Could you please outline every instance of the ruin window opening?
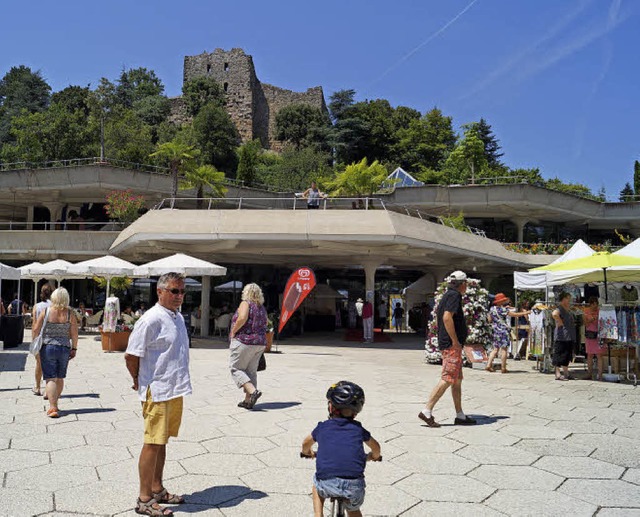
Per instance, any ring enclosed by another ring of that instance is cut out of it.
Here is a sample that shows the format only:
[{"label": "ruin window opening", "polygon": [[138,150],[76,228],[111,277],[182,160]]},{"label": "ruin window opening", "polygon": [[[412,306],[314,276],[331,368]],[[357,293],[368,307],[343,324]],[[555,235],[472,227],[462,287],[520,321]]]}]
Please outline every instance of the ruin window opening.
[{"label": "ruin window opening", "polygon": [[224,70],[225,72],[229,71],[229,64],[230,63],[226,62],[224,64]]},{"label": "ruin window opening", "polygon": [[224,92],[227,92],[228,90],[228,84],[226,81],[223,85]]},{"label": "ruin window opening", "polygon": [[211,69],[211,64],[207,64],[207,73],[210,73]]}]

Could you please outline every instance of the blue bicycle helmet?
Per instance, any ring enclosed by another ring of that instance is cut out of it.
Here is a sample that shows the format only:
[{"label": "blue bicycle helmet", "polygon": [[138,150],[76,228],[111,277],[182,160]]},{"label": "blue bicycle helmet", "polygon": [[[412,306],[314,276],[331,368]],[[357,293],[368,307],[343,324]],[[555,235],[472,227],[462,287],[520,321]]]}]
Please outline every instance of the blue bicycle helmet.
[{"label": "blue bicycle helmet", "polygon": [[345,409],[350,409],[356,413],[360,413],[365,402],[365,395],[363,389],[356,384],[348,381],[340,381],[329,388],[326,395],[327,400],[332,404],[333,408],[338,410]]}]

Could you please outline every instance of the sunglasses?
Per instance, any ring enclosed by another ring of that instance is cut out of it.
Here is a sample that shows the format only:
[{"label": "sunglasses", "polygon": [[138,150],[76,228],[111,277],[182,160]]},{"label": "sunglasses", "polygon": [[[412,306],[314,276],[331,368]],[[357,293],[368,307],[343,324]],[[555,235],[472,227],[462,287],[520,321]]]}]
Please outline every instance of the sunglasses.
[{"label": "sunglasses", "polygon": [[185,293],[185,289],[179,289],[175,288],[173,289],[163,288],[164,290],[169,292],[174,295],[184,295]]}]

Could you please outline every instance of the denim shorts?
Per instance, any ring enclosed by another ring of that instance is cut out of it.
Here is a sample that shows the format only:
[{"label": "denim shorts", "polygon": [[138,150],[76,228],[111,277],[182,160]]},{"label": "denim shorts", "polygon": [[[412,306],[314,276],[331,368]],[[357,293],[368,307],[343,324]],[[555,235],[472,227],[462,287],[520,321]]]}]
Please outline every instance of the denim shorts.
[{"label": "denim shorts", "polygon": [[44,344],[40,351],[40,360],[44,379],[62,378],[66,377],[68,363],[70,355],[71,348],[61,345],[54,345]]},{"label": "denim shorts", "polygon": [[363,504],[365,496],[365,478],[354,479],[334,478],[323,480],[318,480],[314,474],[314,484],[319,496],[324,499],[328,499],[332,497],[340,497],[346,499],[345,509],[349,511],[354,511],[359,509]]}]

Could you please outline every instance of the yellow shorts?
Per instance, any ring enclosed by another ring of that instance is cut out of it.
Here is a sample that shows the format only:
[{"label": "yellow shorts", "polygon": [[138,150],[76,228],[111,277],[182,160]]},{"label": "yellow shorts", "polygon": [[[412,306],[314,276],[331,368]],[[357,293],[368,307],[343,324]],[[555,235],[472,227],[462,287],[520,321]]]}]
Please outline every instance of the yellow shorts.
[{"label": "yellow shorts", "polygon": [[142,403],[142,409],[144,420],[144,443],[149,444],[164,445],[168,443],[169,437],[177,437],[181,422],[183,407],[183,398],[181,397],[162,402],[153,402],[151,396],[149,387],[147,390],[147,400]]}]

